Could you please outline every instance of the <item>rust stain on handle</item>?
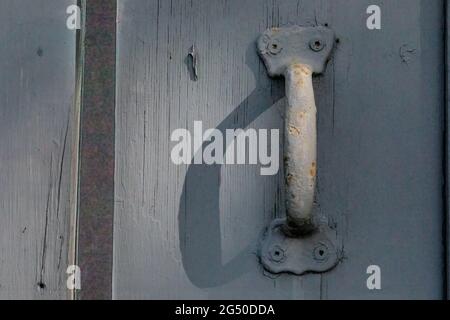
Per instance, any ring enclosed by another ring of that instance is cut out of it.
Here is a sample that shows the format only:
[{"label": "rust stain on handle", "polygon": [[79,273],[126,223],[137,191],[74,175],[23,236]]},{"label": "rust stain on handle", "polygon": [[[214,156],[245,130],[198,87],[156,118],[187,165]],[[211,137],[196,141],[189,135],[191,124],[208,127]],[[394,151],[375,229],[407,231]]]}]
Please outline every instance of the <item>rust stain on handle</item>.
[{"label": "rust stain on handle", "polygon": [[[302,232],[307,232],[315,228],[311,219],[313,207],[316,182],[316,158],[317,154],[316,147],[317,139],[316,116],[316,108],[312,83],[312,71],[307,65],[297,64],[292,64],[285,70],[287,104],[285,118],[286,133],[284,137],[286,161],[285,164],[285,173],[287,177],[291,177],[289,182],[286,181],[286,199],[287,221],[284,231],[290,234],[298,232],[298,226],[302,226]],[[301,82],[301,87],[297,86]]]}]

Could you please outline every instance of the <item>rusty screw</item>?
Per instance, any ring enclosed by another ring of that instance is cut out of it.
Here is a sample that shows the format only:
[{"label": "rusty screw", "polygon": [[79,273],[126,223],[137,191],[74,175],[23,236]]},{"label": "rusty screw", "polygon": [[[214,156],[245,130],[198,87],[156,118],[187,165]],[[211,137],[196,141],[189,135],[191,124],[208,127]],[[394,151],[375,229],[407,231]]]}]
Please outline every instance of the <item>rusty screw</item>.
[{"label": "rusty screw", "polygon": [[270,251],[270,259],[275,262],[280,263],[284,261],[285,259],[285,252],[280,246],[276,245],[272,247]]},{"label": "rusty screw", "polygon": [[271,54],[275,55],[281,52],[282,48],[282,47],[278,41],[274,40],[272,40],[268,45],[268,50]]},{"label": "rusty screw", "polygon": [[318,52],[324,49],[325,45],[325,43],[319,39],[314,39],[310,41],[309,45],[312,50],[316,52]]},{"label": "rusty screw", "polygon": [[329,251],[327,246],[323,244],[318,244],[314,249],[313,254],[314,260],[316,260],[318,262],[323,262],[327,260],[328,259]]}]

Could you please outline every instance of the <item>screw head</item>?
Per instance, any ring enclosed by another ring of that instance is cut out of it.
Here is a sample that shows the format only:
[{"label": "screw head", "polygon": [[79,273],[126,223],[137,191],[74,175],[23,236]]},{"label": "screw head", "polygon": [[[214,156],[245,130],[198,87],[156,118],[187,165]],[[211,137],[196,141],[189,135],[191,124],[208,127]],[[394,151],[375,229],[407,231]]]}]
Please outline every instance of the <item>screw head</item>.
[{"label": "screw head", "polygon": [[280,263],[284,261],[286,257],[285,256],[285,251],[279,245],[275,245],[270,249],[269,256],[270,254],[270,259],[275,262]]},{"label": "screw head", "polygon": [[312,39],[309,44],[310,47],[312,51],[318,52],[324,49],[325,47],[325,42],[323,40],[319,39]]},{"label": "screw head", "polygon": [[318,262],[323,262],[327,260],[329,255],[329,251],[327,246],[321,243],[317,245],[316,245],[313,251],[313,258]]},{"label": "screw head", "polygon": [[280,43],[276,40],[273,40],[269,42],[267,48],[270,53],[274,55],[275,55],[281,52],[282,51],[282,47]]}]

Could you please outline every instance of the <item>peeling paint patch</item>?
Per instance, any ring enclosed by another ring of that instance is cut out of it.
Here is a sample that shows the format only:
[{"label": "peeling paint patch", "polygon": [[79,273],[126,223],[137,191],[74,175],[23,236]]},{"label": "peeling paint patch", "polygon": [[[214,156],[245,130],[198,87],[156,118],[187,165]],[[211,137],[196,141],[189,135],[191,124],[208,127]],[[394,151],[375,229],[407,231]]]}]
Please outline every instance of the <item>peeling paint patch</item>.
[{"label": "peeling paint patch", "polygon": [[299,121],[303,120],[306,116],[307,114],[308,113],[304,111],[300,111],[297,113],[298,119]]},{"label": "peeling paint patch", "polygon": [[317,167],[315,162],[314,161],[311,165],[310,171],[310,175],[311,177],[315,177],[317,173]]},{"label": "peeling paint patch", "polygon": [[286,177],[286,182],[289,186],[292,182],[293,178],[294,178],[292,174],[287,174]]},{"label": "peeling paint patch", "polygon": [[403,63],[404,63],[408,64],[413,58],[416,53],[417,50],[409,45],[410,44],[405,44],[401,46],[399,50],[399,55]]},{"label": "peeling paint patch", "polygon": [[296,127],[292,125],[289,125],[289,134],[296,136],[299,136],[300,134],[300,130]]},{"label": "peeling paint patch", "polygon": [[302,75],[300,74],[307,75],[305,76],[311,75],[312,71],[305,65],[296,63],[297,64],[293,64],[292,66],[295,75]]},{"label": "peeling paint patch", "polygon": [[195,44],[193,44],[190,49],[188,55],[191,59],[193,75],[193,80],[196,81],[198,80],[198,70],[197,66],[198,60],[198,56],[197,51],[195,47]]}]

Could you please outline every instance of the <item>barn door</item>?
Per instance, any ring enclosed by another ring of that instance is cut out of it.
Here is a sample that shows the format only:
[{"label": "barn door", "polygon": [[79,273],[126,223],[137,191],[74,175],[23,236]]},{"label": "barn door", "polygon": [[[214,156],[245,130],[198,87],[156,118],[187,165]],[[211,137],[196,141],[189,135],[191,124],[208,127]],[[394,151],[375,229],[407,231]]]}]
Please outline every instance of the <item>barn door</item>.
[{"label": "barn door", "polygon": [[[0,299],[18,298],[33,299],[97,298],[134,299],[263,299],[414,298],[437,299],[446,298],[446,259],[444,178],[445,174],[445,67],[445,0],[368,1],[364,0],[120,0],[116,1],[4,0],[0,3],[0,259]],[[87,18],[84,33],[67,28],[68,7],[80,3]],[[81,267],[82,290],[68,290],[66,269],[72,265]]]},{"label": "barn door", "polygon": [[[113,294],[115,299],[146,298],[269,298],[278,299],[329,298],[444,298],[444,277],[443,230],[444,208],[442,186],[444,84],[443,1],[400,0],[396,1],[303,1],[291,0],[193,1],[119,0],[118,4],[115,203]],[[257,258],[262,234],[273,219],[286,216],[283,155],[284,119],[288,100],[285,95],[285,81],[281,78],[271,78],[256,49],[256,40],[268,28],[286,28],[296,25],[306,27],[329,27],[335,34],[332,53],[323,73],[312,78],[317,111],[317,183],[313,213],[332,230],[330,236],[339,258],[337,266],[325,272],[296,275],[285,273],[275,274],[264,269]],[[252,143],[248,143],[240,165],[224,154],[221,165],[213,151],[205,158],[200,132],[220,145],[216,150],[227,151],[227,129],[252,129],[256,136],[258,156],[252,160]]]}]

